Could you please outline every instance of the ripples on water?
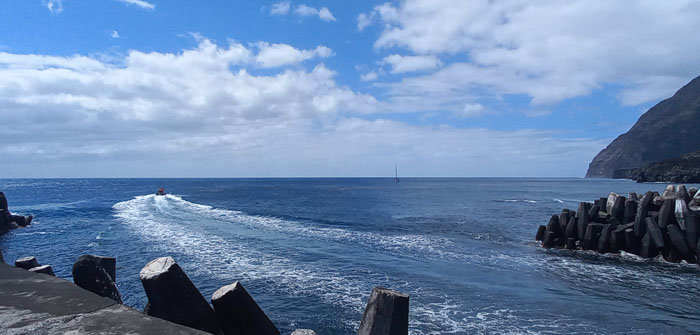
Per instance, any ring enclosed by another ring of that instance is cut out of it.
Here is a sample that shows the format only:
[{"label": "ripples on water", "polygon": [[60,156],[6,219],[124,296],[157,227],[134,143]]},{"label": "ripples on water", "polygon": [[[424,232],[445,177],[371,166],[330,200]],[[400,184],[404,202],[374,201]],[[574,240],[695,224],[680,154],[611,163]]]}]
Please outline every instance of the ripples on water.
[{"label": "ripples on water", "polygon": [[[0,239],[7,260],[33,253],[41,262],[52,264],[58,276],[69,279],[72,262],[82,253],[114,255],[118,258],[117,281],[126,304],[141,309],[146,301],[137,273],[151,258],[173,255],[207,298],[219,287],[239,279],[283,332],[288,333],[295,328],[312,328],[323,334],[349,334],[355,332],[371,289],[378,284],[411,294],[410,334],[448,334],[687,333],[700,329],[698,266],[689,264],[670,264],[660,260],[644,260],[630,254],[612,255],[541,249],[532,240],[537,227],[564,207],[575,208],[580,199],[594,199],[613,191],[622,193],[664,188],[661,184],[640,185],[625,181],[530,179],[405,179],[398,185],[387,179],[148,180],[0,180],[0,189],[5,191],[15,212],[35,214],[37,218],[32,228],[16,230]],[[161,186],[178,194],[161,197],[146,195]]]}]

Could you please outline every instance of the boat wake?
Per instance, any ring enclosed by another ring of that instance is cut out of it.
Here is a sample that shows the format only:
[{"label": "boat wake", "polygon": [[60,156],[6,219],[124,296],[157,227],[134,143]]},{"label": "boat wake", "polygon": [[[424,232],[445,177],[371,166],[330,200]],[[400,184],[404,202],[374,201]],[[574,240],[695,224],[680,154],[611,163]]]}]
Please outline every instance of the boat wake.
[{"label": "boat wake", "polygon": [[[417,285],[377,270],[345,264],[337,260],[327,261],[316,259],[312,262],[299,261],[294,258],[302,251],[279,247],[260,239],[254,232],[261,230],[316,238],[336,242],[342,241],[368,246],[376,244],[386,250],[436,251],[430,238],[416,235],[390,236],[325,227],[309,227],[292,221],[275,218],[248,215],[241,212],[221,209],[189,202],[175,195],[158,196],[146,195],[113,205],[114,216],[158,252],[165,254],[177,253],[182,255],[177,261],[193,276],[216,278],[223,282],[235,280],[250,283],[257,283],[276,294],[288,294],[298,297],[315,297],[326,303],[348,311],[348,317],[340,321],[350,329],[356,327],[370,291],[376,285],[387,285],[410,294],[418,289]],[[411,318],[419,324],[433,324],[434,329],[444,331],[461,312],[446,302],[447,298],[443,292],[427,292],[435,304],[450,310],[440,315],[434,315],[435,310],[424,305],[418,300],[412,300]],[[213,234],[198,228],[222,223],[244,226],[245,230],[235,230],[239,233],[229,237]],[[426,334],[414,329],[411,334]]]}]

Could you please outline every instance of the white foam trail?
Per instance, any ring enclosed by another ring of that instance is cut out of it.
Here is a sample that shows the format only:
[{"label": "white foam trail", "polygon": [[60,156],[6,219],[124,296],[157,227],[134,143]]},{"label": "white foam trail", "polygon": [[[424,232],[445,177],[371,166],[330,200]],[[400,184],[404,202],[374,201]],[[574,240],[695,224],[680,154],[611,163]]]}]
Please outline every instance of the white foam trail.
[{"label": "white foam trail", "polygon": [[175,208],[182,208],[199,216],[219,221],[223,221],[239,225],[244,225],[251,229],[261,229],[304,237],[308,237],[346,244],[350,243],[360,245],[367,248],[389,252],[394,254],[431,255],[438,259],[449,258],[461,258],[459,254],[449,251],[454,244],[450,239],[413,234],[396,234],[392,235],[353,231],[346,229],[305,225],[299,222],[272,217],[249,215],[239,211],[212,208],[214,207],[189,202],[175,195],[168,195],[164,197],[155,197],[157,206],[164,210],[171,210]]},{"label": "white foam trail", "polygon": [[564,203],[564,201],[560,199],[555,198],[552,200],[558,203]]},{"label": "white foam trail", "polygon": [[[165,253],[176,250],[188,258],[176,260],[190,271],[224,280],[264,281],[271,290],[301,296],[314,296],[331,305],[337,305],[361,315],[371,284],[385,282],[388,275],[365,269],[356,273],[335,269],[331,266],[319,267],[313,264],[301,263],[277,254],[270,253],[259,247],[264,243],[228,239],[223,237],[198,231],[182,224],[180,219],[190,214],[201,215],[230,221],[232,217],[247,224],[260,223],[264,227],[276,227],[284,220],[269,219],[246,222],[252,218],[239,212],[214,209],[208,206],[190,203],[176,196],[160,197],[149,195],[114,204],[115,216],[155,249]],[[417,324],[430,323],[449,333],[455,333],[467,326],[458,320],[462,311],[446,303],[435,303],[435,308],[449,309],[436,317],[432,306],[425,307],[412,299],[411,320]],[[301,229],[301,234],[313,234],[330,238],[325,234],[338,233],[343,238],[359,239],[359,237],[339,229],[324,230]],[[443,292],[425,292],[435,300],[440,300]],[[345,324],[357,326],[357,320],[341,320]],[[405,283],[400,288],[413,291],[411,284]],[[429,334],[412,328],[411,334]],[[190,212],[180,213],[183,203]],[[389,243],[377,237],[374,241]],[[408,246],[414,243],[409,237]],[[232,273],[236,274],[235,278],[230,278]]]}]

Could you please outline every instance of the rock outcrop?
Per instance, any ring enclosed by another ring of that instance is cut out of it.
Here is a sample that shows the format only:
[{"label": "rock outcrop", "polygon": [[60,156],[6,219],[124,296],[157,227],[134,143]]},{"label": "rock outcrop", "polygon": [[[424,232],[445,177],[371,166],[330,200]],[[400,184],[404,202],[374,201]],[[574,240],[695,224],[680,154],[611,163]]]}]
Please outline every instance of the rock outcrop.
[{"label": "rock outcrop", "polygon": [[700,77],[697,77],[675,93],[673,97],[662,101],[647,111],[628,132],[620,136],[597,155],[590,164],[586,176],[588,178],[612,178],[616,170],[635,169],[651,163],[679,157],[683,155],[700,149],[700,136],[696,136],[696,130],[700,128]]},{"label": "rock outcrop", "polygon": [[625,170],[618,170],[613,177],[618,178],[632,179],[638,182],[659,182],[682,183],[700,183],[700,151],[696,151],[684,155],[679,158],[672,159],[650,164],[640,168]]},{"label": "rock outcrop", "polygon": [[33,216],[26,216],[14,215],[10,212],[7,199],[4,193],[0,191],[0,235],[6,234],[9,230],[30,225],[33,219]]}]

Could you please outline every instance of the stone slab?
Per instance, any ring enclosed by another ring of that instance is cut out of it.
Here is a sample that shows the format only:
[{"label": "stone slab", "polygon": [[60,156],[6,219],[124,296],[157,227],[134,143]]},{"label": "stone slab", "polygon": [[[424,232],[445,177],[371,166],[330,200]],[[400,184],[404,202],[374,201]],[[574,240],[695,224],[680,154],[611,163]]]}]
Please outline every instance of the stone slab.
[{"label": "stone slab", "polygon": [[0,262],[0,334],[91,334],[207,334],[200,331],[148,316],[131,308],[118,304],[110,299],[101,297],[79,287],[68,281],[59,278],[30,272]]}]

